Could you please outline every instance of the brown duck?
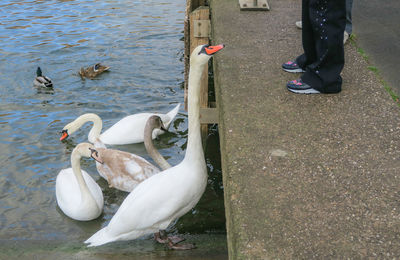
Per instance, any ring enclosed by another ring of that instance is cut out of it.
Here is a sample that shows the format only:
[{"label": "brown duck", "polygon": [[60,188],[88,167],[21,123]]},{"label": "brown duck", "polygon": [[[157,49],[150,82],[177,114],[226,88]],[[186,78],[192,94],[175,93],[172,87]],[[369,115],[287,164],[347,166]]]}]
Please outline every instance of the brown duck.
[{"label": "brown duck", "polygon": [[98,63],[94,65],[86,68],[81,68],[79,72],[79,75],[83,78],[85,77],[91,79],[95,78],[97,76],[105,71],[108,71],[110,67],[104,66],[99,63]]}]

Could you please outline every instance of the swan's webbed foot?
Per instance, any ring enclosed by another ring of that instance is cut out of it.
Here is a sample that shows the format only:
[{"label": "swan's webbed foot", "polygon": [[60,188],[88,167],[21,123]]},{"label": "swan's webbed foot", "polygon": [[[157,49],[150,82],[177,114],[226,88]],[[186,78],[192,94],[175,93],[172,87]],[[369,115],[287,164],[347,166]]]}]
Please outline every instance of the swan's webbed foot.
[{"label": "swan's webbed foot", "polygon": [[194,249],[196,248],[195,244],[179,244],[173,243],[171,239],[168,239],[168,246],[170,249],[177,250],[189,250]]},{"label": "swan's webbed foot", "polygon": [[159,243],[166,244],[170,241],[174,244],[176,244],[185,240],[186,239],[176,236],[168,236],[165,230],[160,230],[159,232],[155,233],[154,234],[154,239]]},{"label": "swan's webbed foot", "polygon": [[167,239],[168,244],[170,242],[172,242],[174,244],[180,243],[181,242],[185,240],[186,239],[178,236],[168,236]]},{"label": "swan's webbed foot", "polygon": [[159,243],[163,244],[168,243],[168,238],[164,232],[160,231],[155,233],[154,234],[154,239]]}]

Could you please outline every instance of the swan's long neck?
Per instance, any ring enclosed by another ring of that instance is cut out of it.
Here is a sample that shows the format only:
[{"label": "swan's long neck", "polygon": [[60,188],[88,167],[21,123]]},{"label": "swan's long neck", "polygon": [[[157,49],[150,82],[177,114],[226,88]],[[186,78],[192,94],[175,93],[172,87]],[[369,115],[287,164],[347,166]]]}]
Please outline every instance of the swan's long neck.
[{"label": "swan's long neck", "polygon": [[82,205],[88,204],[86,203],[97,204],[95,203],[90,203],[94,201],[94,199],[83,177],[80,164],[81,155],[76,151],[73,151],[72,155],[71,156],[71,163],[73,172],[77,180],[80,189],[82,201]]},{"label": "swan's long neck", "polygon": [[146,124],[146,126],[144,132],[144,141],[145,147],[147,152],[162,170],[166,170],[167,169],[172,167],[158,151],[154,146],[152,139],[152,133],[154,129],[155,128],[151,125]]},{"label": "swan's long neck", "polygon": [[84,124],[87,122],[93,122],[93,125],[88,135],[88,138],[89,142],[93,143],[93,144],[97,142],[99,139],[101,133],[102,127],[102,122],[101,118],[98,115],[91,113],[87,114],[85,114],[76,119],[74,122],[76,124],[77,128],[79,128]]},{"label": "swan's long neck", "polygon": [[199,102],[201,81],[202,75],[204,68],[205,64],[199,64],[191,61],[189,74],[188,93],[188,139],[187,148],[185,156],[185,160],[200,160],[204,163],[204,155],[202,145],[200,127],[200,106]]}]

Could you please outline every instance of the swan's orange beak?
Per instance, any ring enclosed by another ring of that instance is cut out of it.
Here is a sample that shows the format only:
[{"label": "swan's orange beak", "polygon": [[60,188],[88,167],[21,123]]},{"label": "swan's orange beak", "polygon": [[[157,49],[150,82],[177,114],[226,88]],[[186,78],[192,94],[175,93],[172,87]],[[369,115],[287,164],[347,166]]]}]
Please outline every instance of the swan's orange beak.
[{"label": "swan's orange beak", "polygon": [[61,134],[63,135],[60,137],[60,141],[62,141],[68,137],[69,136],[67,130],[62,130]]},{"label": "swan's orange beak", "polygon": [[219,44],[221,45],[211,46],[205,47],[205,50],[208,55],[212,55],[214,54],[225,47],[224,44]]}]

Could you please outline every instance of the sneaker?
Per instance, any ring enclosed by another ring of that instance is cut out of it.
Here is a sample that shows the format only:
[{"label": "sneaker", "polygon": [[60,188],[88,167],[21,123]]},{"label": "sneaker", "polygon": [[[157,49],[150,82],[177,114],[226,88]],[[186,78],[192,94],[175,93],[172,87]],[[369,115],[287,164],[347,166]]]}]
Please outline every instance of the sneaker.
[{"label": "sneaker", "polygon": [[296,73],[306,72],[304,70],[297,65],[297,63],[290,61],[289,61],[283,64],[282,65],[283,70],[287,72]]},{"label": "sneaker", "polygon": [[302,29],[302,21],[299,21],[295,22],[295,24],[298,29]]},{"label": "sneaker", "polygon": [[305,83],[300,79],[298,80],[289,81],[287,84],[287,87],[289,91],[300,94],[316,94],[321,93],[317,90],[312,88],[312,87]]}]

